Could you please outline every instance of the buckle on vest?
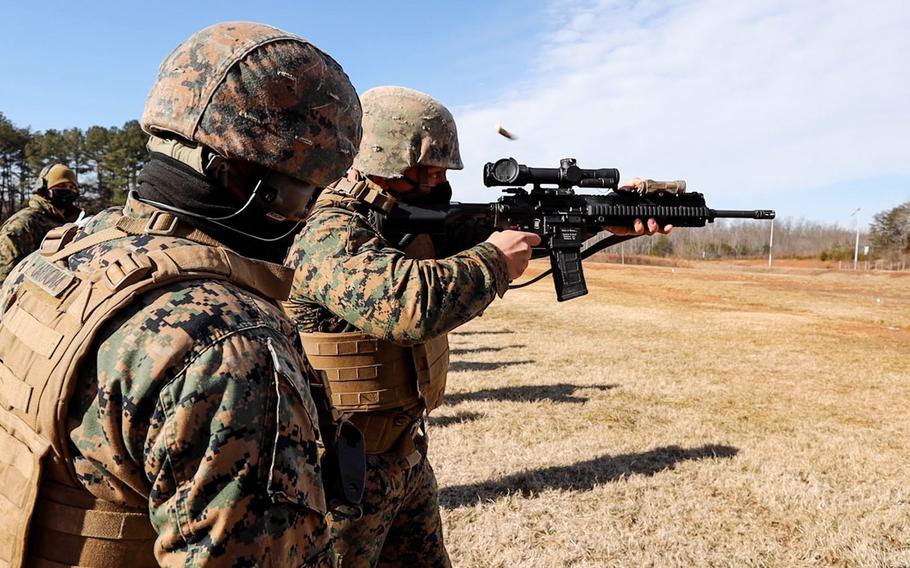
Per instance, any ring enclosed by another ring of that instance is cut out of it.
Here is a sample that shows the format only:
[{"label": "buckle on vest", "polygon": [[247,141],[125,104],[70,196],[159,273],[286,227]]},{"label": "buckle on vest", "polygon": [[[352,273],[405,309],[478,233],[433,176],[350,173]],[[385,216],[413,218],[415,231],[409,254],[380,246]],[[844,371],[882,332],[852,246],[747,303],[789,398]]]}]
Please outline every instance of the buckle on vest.
[{"label": "buckle on vest", "polygon": [[39,248],[40,254],[44,256],[51,256],[62,249],[73,240],[79,228],[75,223],[68,223],[67,224],[51,229],[44,237]]},{"label": "buckle on vest", "polygon": [[366,182],[361,181],[352,186],[348,193],[354,198],[370,206],[376,210],[384,213],[389,214],[395,206],[395,200],[383,194]]},{"label": "buckle on vest", "polygon": [[176,216],[165,211],[154,211],[149,219],[143,232],[150,235],[161,236],[168,236],[173,234],[177,227],[179,220]]},{"label": "buckle on vest", "polygon": [[125,252],[111,260],[108,267],[104,270],[103,278],[108,287],[115,292],[140,280],[146,276],[151,270],[151,262],[146,255]]}]

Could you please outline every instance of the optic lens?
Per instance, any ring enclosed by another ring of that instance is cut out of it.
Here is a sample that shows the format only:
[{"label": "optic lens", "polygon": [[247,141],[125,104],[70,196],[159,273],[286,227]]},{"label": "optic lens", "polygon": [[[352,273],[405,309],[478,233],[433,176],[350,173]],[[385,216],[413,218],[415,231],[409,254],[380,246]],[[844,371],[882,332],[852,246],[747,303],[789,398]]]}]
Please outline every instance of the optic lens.
[{"label": "optic lens", "polygon": [[519,171],[519,167],[517,161],[512,158],[498,160],[494,165],[493,170],[493,176],[496,181],[500,183],[512,183],[517,178]]}]

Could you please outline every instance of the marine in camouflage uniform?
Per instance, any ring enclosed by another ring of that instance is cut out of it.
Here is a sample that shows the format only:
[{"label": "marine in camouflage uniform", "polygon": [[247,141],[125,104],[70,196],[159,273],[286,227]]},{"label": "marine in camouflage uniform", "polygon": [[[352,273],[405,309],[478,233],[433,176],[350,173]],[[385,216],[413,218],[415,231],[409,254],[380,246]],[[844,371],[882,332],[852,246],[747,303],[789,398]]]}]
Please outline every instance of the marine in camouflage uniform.
[{"label": "marine in camouflage uniform", "polygon": [[[297,269],[290,297],[284,306],[301,333],[308,359],[327,377],[337,409],[353,413],[351,420],[364,431],[367,449],[367,479],[362,518],[336,518],[331,522],[335,545],[345,567],[376,566],[446,566],[450,564],[444,545],[435,475],[426,455],[426,441],[422,426],[423,415],[441,402],[448,362],[447,332],[477,316],[509,286],[509,270],[501,250],[487,241],[444,257],[439,245],[423,234],[403,251],[383,233],[375,220],[399,199],[425,202],[450,199],[451,189],[443,182],[445,169],[462,169],[454,120],[448,110],[426,94],[398,87],[379,87],[362,94],[364,136],[350,175],[322,191],[303,229],[294,241],[286,264]],[[379,185],[383,180],[412,190],[404,194]]]},{"label": "marine in camouflage uniform", "polygon": [[[300,219],[315,189],[345,172],[360,139],[360,108],[356,93],[340,65],[300,37],[260,24],[226,22],[194,34],[164,61],[141,118],[153,153],[124,209],[103,211],[73,237],[75,226],[59,231],[14,271],[0,292],[5,312],[0,320],[0,400],[0,445],[20,449],[15,461],[0,460],[0,479],[20,479],[25,467],[22,445],[52,448],[40,458],[45,471],[24,553],[15,526],[1,526],[0,563],[104,566],[334,566],[319,459],[321,442],[311,384],[316,376],[304,359],[293,326],[277,305],[290,287],[290,271],[280,266],[245,258],[233,251],[283,251],[280,237]],[[151,288],[132,297],[103,324],[71,382],[55,404],[66,408],[58,434],[66,442],[41,446],[41,433],[23,431],[38,397],[18,396],[42,381],[21,368],[21,351],[45,349],[24,331],[37,330],[48,338],[57,319],[89,312],[95,294],[147,281]],[[13,518],[29,503],[28,485],[0,488],[0,508]],[[56,295],[67,299],[58,310],[37,309]],[[70,295],[72,280],[89,292]],[[162,286],[150,281],[171,274]]]},{"label": "marine in camouflage uniform", "polygon": [[34,194],[30,198],[26,207],[13,214],[0,228],[0,284],[6,278],[14,266],[29,254],[37,249],[48,231],[76,218],[80,210],[72,204],[73,199],[78,196],[77,174],[62,164],[53,164],[43,169],[39,175]]}]

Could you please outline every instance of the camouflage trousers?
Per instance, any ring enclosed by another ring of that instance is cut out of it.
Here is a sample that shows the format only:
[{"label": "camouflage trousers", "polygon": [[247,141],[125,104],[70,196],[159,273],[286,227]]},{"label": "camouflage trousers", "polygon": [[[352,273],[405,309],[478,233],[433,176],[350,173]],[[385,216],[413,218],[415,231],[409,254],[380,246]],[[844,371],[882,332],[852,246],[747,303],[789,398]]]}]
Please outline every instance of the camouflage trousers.
[{"label": "camouflage trousers", "polygon": [[449,568],[451,564],[444,546],[442,526],[438,502],[438,490],[435,475],[423,449],[423,456],[417,464],[409,468],[402,464],[403,460],[394,452],[378,455],[368,455],[365,491],[362,504],[363,516],[359,519],[329,520],[336,549],[342,568],[403,567]]}]

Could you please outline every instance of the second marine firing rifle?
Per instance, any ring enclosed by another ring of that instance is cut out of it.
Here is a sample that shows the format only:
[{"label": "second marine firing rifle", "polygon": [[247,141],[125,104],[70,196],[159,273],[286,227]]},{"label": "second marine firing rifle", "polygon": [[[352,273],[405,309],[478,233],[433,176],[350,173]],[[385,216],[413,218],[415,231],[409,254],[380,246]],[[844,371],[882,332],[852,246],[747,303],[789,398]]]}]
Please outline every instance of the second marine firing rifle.
[{"label": "second marine firing rifle", "polygon": [[[615,235],[600,239],[591,238],[610,226],[632,226],[635,219],[646,221],[652,217],[662,226],[671,224],[675,227],[702,227],[718,218],[773,219],[776,213],[771,210],[717,210],[707,207],[703,193],[685,193],[685,181],[663,182],[646,181],[638,190],[629,191],[618,188],[619,174],[618,169],[581,169],[572,158],[561,159],[560,168],[534,168],[521,165],[512,157],[484,165],[483,179],[486,187],[508,187],[497,201],[492,203],[454,203],[442,205],[417,206],[398,203],[382,221],[383,231],[397,240],[400,247],[405,247],[417,234],[426,233],[440,238],[441,242],[463,240],[468,233],[478,243],[495,230],[511,229],[536,233],[542,237],[541,246],[534,249],[534,257],[549,255],[551,268],[533,280],[514,287],[529,285],[552,272],[558,300],[563,301],[587,294],[581,261],[597,252],[634,236]],[[573,187],[608,189],[608,194],[575,194]],[[530,192],[521,186],[532,185]]]}]

